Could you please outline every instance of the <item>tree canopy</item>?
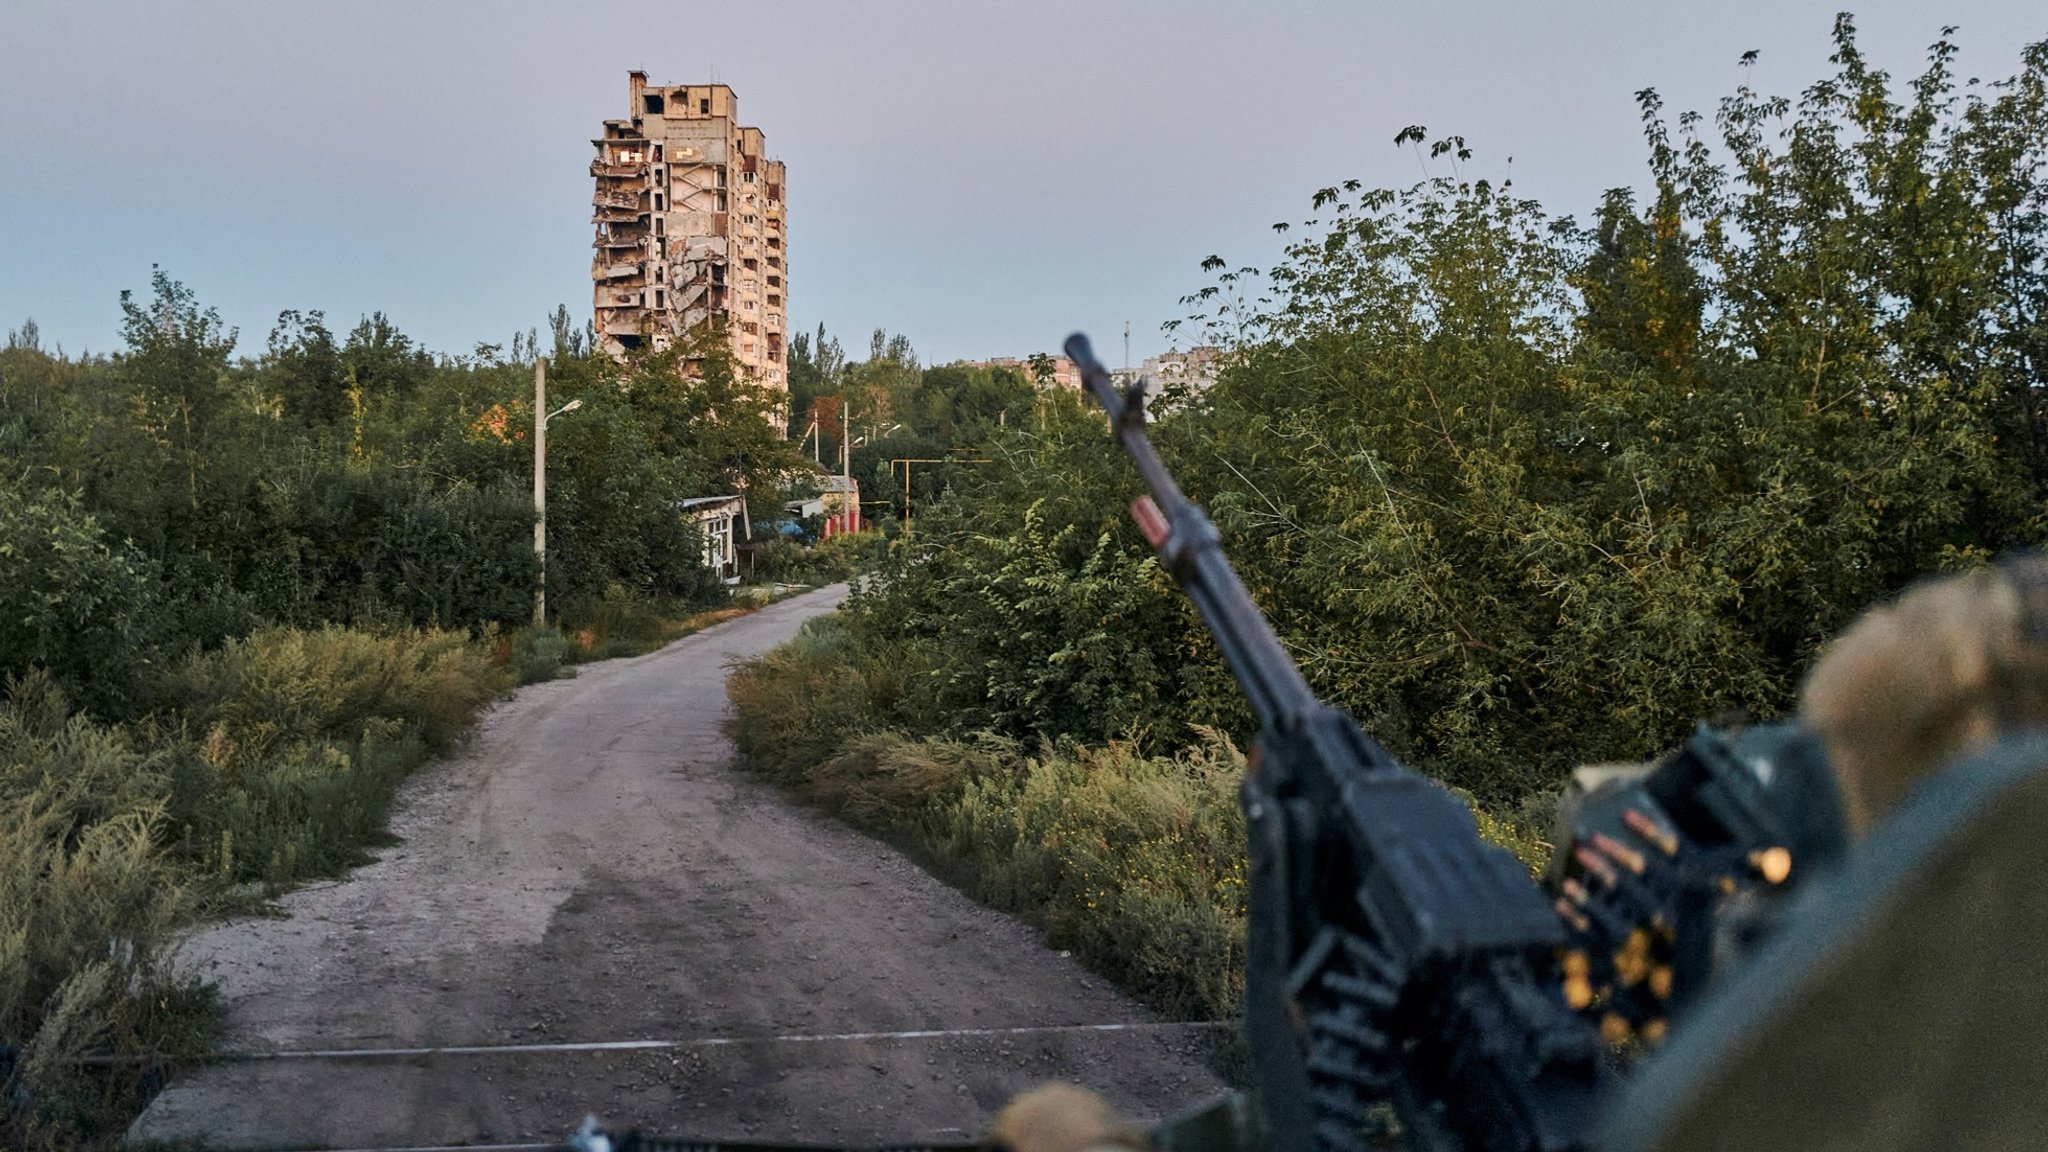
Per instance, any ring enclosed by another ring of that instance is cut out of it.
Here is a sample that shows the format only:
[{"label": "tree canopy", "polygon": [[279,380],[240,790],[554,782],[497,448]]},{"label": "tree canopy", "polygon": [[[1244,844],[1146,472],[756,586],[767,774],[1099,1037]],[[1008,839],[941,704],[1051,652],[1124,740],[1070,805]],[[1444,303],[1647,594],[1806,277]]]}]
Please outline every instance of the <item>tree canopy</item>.
[{"label": "tree canopy", "polygon": [[[1927,70],[1900,86],[1867,63],[1846,16],[1835,27],[1834,73],[1791,100],[1739,88],[1712,116],[1667,117],[1655,92],[1641,93],[1650,192],[1612,191],[1584,224],[1471,175],[1471,150],[1454,137],[1432,151],[1454,171],[1398,191],[1345,182],[1319,191],[1278,265],[1263,271],[1215,262],[1186,325],[1229,351],[1218,383],[1154,427],[1164,455],[1219,525],[1234,560],[1313,684],[1409,759],[1494,801],[1553,785],[1572,763],[1649,755],[1728,707],[1765,717],[1786,709],[1815,648],[1865,606],[1923,575],[1973,564],[2043,539],[2048,267],[2048,44],[2026,48],[2020,74],[1993,85],[1958,84],[1947,37],[1931,48]],[[856,633],[901,674],[900,718],[907,727],[1184,745],[1206,724],[1245,734],[1247,719],[1203,634],[1123,515],[1137,483],[1091,414],[1055,404],[1040,423],[995,440],[996,466],[959,479],[888,579],[851,609]]]},{"label": "tree canopy", "polygon": [[[533,602],[531,405],[537,334],[515,335],[510,356],[489,345],[470,356],[433,356],[376,313],[339,336],[319,311],[285,310],[255,357],[237,357],[238,334],[164,270],[154,270],[148,295],[122,294],[124,348],[112,356],[73,360],[44,349],[32,322],[10,333],[0,358],[0,673],[49,667],[79,701],[116,714],[135,708],[143,671],[192,645],[209,646],[266,623],[477,626],[526,620]],[[739,494],[777,516],[787,482],[807,469],[795,446],[778,435],[779,397],[737,376],[716,335],[619,364],[596,356],[561,308],[551,320],[550,399],[582,404],[550,425],[550,601],[570,614],[611,594],[683,600],[707,593],[699,540],[679,509],[688,496]]]}]

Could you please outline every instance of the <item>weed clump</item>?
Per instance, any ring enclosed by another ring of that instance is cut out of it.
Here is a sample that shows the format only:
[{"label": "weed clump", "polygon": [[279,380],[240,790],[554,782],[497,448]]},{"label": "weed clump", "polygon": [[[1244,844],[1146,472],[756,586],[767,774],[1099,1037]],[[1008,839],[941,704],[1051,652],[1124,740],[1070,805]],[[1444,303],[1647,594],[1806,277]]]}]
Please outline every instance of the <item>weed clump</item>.
[{"label": "weed clump", "polygon": [[520,684],[530,684],[574,674],[565,667],[572,662],[575,648],[558,627],[549,626],[522,629],[505,644],[504,662]]},{"label": "weed clump", "polygon": [[174,1065],[203,1056],[213,1022],[213,991],[168,962],[173,935],[205,910],[245,906],[251,898],[358,863],[379,834],[396,785],[428,758],[453,746],[480,710],[516,677],[467,633],[409,629],[373,633],[331,627],[314,630],[268,628],[180,661],[154,680],[147,714],[127,723],[110,723],[77,710],[53,675],[39,669],[8,681],[0,705],[0,1145],[65,1150],[110,1144]]},{"label": "weed clump", "polygon": [[174,751],[152,747],[125,728],[103,726],[75,713],[51,676],[34,672],[9,682],[0,709],[0,1141],[16,1147],[64,1147],[108,1136],[108,1118],[126,1115],[152,1088],[150,1067],[139,1065],[82,1066],[75,1059],[86,1054],[153,1052],[176,1058],[196,1055],[211,1021],[211,993],[169,971],[163,947],[199,902],[194,880],[168,850],[175,831]]}]

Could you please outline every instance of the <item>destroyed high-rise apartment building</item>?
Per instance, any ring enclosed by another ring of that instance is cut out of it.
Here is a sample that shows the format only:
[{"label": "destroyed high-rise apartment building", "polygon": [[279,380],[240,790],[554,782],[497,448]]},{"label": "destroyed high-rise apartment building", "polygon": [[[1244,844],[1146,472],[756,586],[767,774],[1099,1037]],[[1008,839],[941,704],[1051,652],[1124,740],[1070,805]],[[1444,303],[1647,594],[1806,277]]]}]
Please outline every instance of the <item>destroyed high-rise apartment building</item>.
[{"label": "destroyed high-rise apartment building", "polygon": [[722,325],[738,368],[757,384],[786,391],[787,248],[785,238],[785,167],[765,157],[762,131],[740,125],[733,91],[723,84],[649,86],[645,72],[629,72],[630,117],[606,121],[593,163],[596,253],[593,265],[595,325],[601,347],[615,357],[647,343],[658,349],[705,325]]}]

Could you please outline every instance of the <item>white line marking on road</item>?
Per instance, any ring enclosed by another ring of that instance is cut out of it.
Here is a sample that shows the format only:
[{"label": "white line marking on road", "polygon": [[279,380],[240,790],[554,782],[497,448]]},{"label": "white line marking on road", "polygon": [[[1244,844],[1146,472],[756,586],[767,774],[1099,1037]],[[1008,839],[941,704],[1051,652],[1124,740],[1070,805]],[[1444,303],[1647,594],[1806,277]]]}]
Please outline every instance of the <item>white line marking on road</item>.
[{"label": "white line marking on road", "polygon": [[713,1037],[677,1040],[644,1040],[310,1050],[233,1051],[213,1053],[212,1059],[224,1062],[336,1059],[382,1059],[445,1055],[508,1055],[543,1053],[678,1050],[772,1044],[881,1041],[1157,1031],[1179,1029],[1211,1029],[1239,1027],[1236,1021],[1200,1021],[1192,1022],[1146,1022],[1102,1024],[777,1035],[753,1037]]},{"label": "white line marking on road", "polygon": [[358,1149],[334,1150],[334,1152],[534,1152],[538,1150],[566,1149],[566,1142],[547,1143],[482,1144],[460,1145],[370,1147]]}]

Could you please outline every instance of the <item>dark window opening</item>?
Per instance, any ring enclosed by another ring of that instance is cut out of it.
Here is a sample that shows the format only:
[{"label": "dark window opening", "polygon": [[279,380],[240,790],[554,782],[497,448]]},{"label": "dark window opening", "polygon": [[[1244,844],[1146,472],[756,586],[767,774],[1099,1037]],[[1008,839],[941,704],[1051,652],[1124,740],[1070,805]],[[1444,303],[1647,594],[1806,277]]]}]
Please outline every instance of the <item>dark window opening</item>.
[{"label": "dark window opening", "polygon": [[664,201],[662,192],[656,192],[654,195],[654,206],[657,211],[664,210]]},{"label": "dark window opening", "polygon": [[664,112],[665,102],[662,95],[654,93],[648,93],[643,96],[644,109],[649,114],[660,114]]},{"label": "dark window opening", "polygon": [[710,111],[710,100],[707,98],[699,100],[699,106],[700,114],[708,114]]},{"label": "dark window opening", "polygon": [[665,290],[657,288],[654,293],[655,301],[656,308],[665,308]]},{"label": "dark window opening", "polygon": [[767,277],[767,284],[771,287],[778,287],[782,284],[779,276],[771,275]]},{"label": "dark window opening", "polygon": [[743,260],[743,267],[749,270],[753,270],[757,269],[757,261],[752,258],[747,258]]}]

